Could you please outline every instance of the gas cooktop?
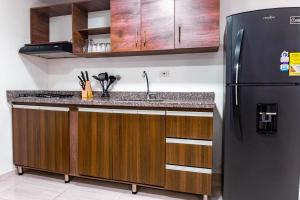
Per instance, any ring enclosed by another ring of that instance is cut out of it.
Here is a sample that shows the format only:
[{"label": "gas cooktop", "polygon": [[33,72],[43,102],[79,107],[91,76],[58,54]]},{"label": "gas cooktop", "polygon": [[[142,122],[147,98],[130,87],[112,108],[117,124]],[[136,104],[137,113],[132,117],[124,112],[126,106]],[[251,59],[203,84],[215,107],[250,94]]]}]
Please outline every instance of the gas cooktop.
[{"label": "gas cooktop", "polygon": [[39,93],[35,94],[21,94],[20,93],[19,98],[45,98],[60,99],[64,99],[71,98],[75,95],[65,94],[50,94],[42,93]]}]

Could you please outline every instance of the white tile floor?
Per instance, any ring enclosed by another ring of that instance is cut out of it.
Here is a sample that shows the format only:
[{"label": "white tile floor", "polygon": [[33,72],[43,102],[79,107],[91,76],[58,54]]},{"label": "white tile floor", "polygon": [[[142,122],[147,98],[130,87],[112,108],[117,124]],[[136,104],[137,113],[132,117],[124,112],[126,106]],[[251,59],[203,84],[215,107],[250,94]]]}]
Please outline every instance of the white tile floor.
[{"label": "white tile floor", "polygon": [[19,176],[13,173],[0,178],[0,200],[201,200],[202,196],[191,195],[145,188],[140,188],[137,195],[132,195],[131,193],[130,186],[121,184],[103,182],[77,178],[72,180],[68,185],[63,182],[63,176],[53,175],[30,171],[25,173],[23,176]]}]

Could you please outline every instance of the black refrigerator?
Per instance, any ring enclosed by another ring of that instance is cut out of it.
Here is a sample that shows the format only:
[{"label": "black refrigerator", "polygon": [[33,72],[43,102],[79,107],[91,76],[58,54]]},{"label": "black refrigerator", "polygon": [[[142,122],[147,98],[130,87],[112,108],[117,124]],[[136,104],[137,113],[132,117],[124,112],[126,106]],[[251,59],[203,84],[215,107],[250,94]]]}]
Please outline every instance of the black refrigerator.
[{"label": "black refrigerator", "polygon": [[224,179],[223,190],[224,200],[299,200],[300,150],[300,8],[277,8],[247,12],[227,17],[227,25],[225,37],[226,61],[225,83],[226,87],[224,118]]}]

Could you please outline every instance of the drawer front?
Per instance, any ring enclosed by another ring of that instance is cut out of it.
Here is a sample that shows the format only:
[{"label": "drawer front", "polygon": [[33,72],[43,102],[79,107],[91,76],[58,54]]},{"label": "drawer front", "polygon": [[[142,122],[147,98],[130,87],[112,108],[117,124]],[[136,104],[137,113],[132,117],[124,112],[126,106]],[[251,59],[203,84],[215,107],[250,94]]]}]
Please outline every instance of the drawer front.
[{"label": "drawer front", "polygon": [[213,117],[212,113],[206,112],[208,113],[194,113],[174,112],[167,112],[166,125],[167,137],[184,138],[197,139],[212,140],[213,136]]},{"label": "drawer front", "polygon": [[186,166],[199,167],[208,168],[212,168],[212,148],[211,146],[207,146],[191,144],[170,143],[169,144],[167,139],[166,152],[166,160],[167,164],[179,165]]},{"label": "drawer front", "polygon": [[182,192],[189,193],[207,195],[211,195],[211,189],[212,175],[210,174],[201,173],[185,171],[181,171],[168,169],[166,171],[166,183],[165,188],[169,190]]}]

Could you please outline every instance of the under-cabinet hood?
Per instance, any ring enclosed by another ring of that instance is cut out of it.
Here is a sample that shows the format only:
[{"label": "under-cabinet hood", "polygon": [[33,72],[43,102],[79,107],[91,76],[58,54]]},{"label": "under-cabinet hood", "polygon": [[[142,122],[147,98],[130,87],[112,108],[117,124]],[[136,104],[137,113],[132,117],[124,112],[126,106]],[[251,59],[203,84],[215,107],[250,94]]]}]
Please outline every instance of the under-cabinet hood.
[{"label": "under-cabinet hood", "polygon": [[40,57],[48,59],[63,58],[69,58],[76,57],[72,52],[72,43],[68,42],[52,42],[54,43],[36,44],[27,44],[19,50],[19,53]]}]

